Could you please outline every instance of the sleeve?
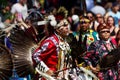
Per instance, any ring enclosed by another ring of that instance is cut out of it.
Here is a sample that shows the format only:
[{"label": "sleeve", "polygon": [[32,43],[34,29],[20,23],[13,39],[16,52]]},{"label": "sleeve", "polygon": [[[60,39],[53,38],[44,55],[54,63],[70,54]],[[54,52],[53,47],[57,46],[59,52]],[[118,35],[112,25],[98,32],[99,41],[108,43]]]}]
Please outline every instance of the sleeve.
[{"label": "sleeve", "polygon": [[47,72],[45,71],[49,70],[49,67],[43,62],[48,59],[46,58],[53,53],[52,52],[55,50],[55,45],[51,42],[53,41],[47,41],[45,42],[41,45],[39,49],[37,49],[37,51],[32,55],[34,56],[32,56],[34,60],[37,65],[38,68],[39,66],[40,70],[42,70],[43,72]]},{"label": "sleeve", "polygon": [[87,52],[86,52],[84,57],[83,57],[85,61],[88,65],[92,65],[92,63],[91,58],[92,60],[94,56],[96,49],[95,51],[96,47],[95,49],[95,45],[96,44],[92,43],[91,44]]},{"label": "sleeve", "polygon": [[16,10],[15,5],[13,5],[11,9],[11,13],[14,14],[15,14]]}]

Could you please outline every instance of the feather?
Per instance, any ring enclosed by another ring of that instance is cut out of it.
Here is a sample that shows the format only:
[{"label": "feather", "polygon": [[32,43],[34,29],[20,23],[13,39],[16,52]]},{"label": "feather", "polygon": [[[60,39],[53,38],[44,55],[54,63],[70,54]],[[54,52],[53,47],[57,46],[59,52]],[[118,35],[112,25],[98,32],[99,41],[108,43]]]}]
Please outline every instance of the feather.
[{"label": "feather", "polygon": [[81,71],[82,70],[85,74],[89,75],[95,79],[93,80],[98,80],[97,76],[90,71],[86,69],[83,67],[79,67]]},{"label": "feather", "polygon": [[36,71],[42,76],[46,79],[49,80],[57,80],[55,79],[49,75],[40,71],[36,66]]},{"label": "feather", "polygon": [[111,68],[109,67],[115,67],[119,61],[120,59],[120,47],[116,49],[115,49],[110,52],[109,53],[109,54],[101,59],[99,63],[101,69],[104,68],[109,68],[107,67]]},{"label": "feather", "polygon": [[13,29],[10,36],[9,37],[12,47],[13,51],[13,57],[12,55],[13,62],[13,66],[17,73],[20,77],[24,77],[30,74],[32,75],[34,72],[34,70],[31,56],[33,51],[32,52],[32,47],[33,49],[35,45],[36,47],[36,44],[32,38],[27,35],[26,36],[26,31],[24,31],[20,29]]},{"label": "feather", "polygon": [[8,49],[4,46],[0,44],[0,80],[9,80],[9,77],[13,76],[12,75],[12,70],[13,66],[11,65],[13,65],[10,53]]}]

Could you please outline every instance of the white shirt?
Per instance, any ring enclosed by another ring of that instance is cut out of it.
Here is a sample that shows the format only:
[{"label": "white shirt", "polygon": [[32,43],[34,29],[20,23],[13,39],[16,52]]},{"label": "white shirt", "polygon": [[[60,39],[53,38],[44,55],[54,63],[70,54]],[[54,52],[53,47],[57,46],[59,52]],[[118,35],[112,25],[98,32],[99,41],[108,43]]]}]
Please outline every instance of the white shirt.
[{"label": "white shirt", "polygon": [[23,7],[20,3],[17,3],[13,5],[11,9],[11,13],[14,14],[17,12],[17,13],[21,14],[23,19],[25,20],[25,19],[28,15],[27,9],[28,11],[26,3]]}]

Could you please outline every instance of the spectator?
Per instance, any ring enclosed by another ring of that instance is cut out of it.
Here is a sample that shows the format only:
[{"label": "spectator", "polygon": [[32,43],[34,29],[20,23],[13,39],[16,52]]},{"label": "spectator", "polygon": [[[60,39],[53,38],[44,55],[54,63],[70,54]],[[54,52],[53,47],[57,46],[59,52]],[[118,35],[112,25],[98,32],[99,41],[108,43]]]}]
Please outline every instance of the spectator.
[{"label": "spectator", "polygon": [[97,28],[99,24],[104,24],[105,20],[104,22],[104,16],[101,15],[103,14],[97,13],[95,16],[95,21],[94,30],[97,31]]},{"label": "spectator", "polygon": [[107,21],[108,22],[106,22],[109,27],[110,27],[110,31],[111,35],[110,36],[114,38],[115,38],[116,35],[119,29],[118,27],[115,27],[114,18],[112,16],[108,16]]},{"label": "spectator", "polygon": [[114,18],[115,22],[115,26],[118,27],[119,27],[120,14],[119,9],[119,4],[116,2],[115,1],[112,5],[112,10],[106,13],[105,17],[105,21],[106,20],[108,16],[112,16]]},{"label": "spectator", "polygon": [[87,17],[89,18],[90,22],[90,28],[94,30],[95,30],[95,17],[94,13],[93,13],[90,11],[87,12]]},{"label": "spectator", "polygon": [[117,33],[116,38],[117,46],[120,47],[120,29]]},{"label": "spectator", "polygon": [[27,5],[26,4],[27,0],[19,0],[19,2],[14,4],[13,5],[11,9],[11,12],[13,15],[18,14],[17,18],[18,17],[19,17],[23,19],[24,21],[28,15],[27,11],[28,11]]}]

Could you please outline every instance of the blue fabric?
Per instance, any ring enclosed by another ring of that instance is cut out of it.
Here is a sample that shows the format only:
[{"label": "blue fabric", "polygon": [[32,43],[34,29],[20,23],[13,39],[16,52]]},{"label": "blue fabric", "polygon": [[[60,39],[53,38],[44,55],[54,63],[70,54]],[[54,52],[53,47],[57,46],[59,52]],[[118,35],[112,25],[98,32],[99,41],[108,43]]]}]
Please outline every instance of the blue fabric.
[{"label": "blue fabric", "polygon": [[10,42],[10,41],[8,37],[5,37],[4,42],[5,42],[5,46],[9,49],[10,49],[12,53],[13,50],[12,45]]},{"label": "blue fabric", "polygon": [[28,76],[23,78],[18,76],[18,75],[15,69],[13,69],[13,71],[12,78],[11,76],[9,80],[31,80],[30,77],[30,75],[28,75]]}]

